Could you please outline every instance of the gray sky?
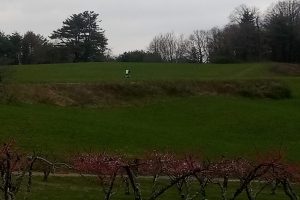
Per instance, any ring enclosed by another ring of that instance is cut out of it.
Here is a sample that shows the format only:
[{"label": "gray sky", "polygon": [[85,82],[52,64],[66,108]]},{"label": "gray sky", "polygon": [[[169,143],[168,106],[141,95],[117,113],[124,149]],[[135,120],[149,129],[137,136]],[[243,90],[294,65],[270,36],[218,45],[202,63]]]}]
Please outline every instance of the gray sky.
[{"label": "gray sky", "polygon": [[63,21],[72,14],[90,10],[100,14],[99,18],[102,20],[101,24],[109,40],[109,46],[115,55],[124,51],[139,49],[145,49],[155,35],[162,33],[169,32],[182,33],[187,35],[196,29],[208,29],[214,26],[222,26],[228,22],[228,17],[234,8],[242,4],[246,4],[250,6],[255,6],[259,8],[263,11],[276,1],[272,0],[0,0],[0,30],[8,34],[15,31],[23,33],[30,30],[48,37],[53,30],[61,27]]}]

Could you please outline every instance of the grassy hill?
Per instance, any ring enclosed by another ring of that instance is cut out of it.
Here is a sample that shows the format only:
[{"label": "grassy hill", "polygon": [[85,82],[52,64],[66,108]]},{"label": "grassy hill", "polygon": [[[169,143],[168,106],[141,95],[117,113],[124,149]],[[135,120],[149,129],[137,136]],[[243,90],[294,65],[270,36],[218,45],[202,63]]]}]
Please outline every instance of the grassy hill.
[{"label": "grassy hill", "polygon": [[117,150],[135,154],[154,149],[170,149],[178,152],[187,151],[199,151],[209,156],[251,154],[261,150],[280,149],[286,152],[290,160],[300,160],[300,136],[298,132],[300,128],[300,79],[296,76],[292,77],[274,73],[270,70],[273,64],[268,63],[256,64],[203,65],[189,64],[164,64],[116,63],[92,63],[80,64],[33,65],[13,67],[9,74],[10,84],[29,84],[45,83],[49,84],[66,83],[125,82],[124,77],[124,70],[129,66],[132,72],[131,82],[168,80],[174,82],[188,80],[225,80],[260,79],[279,79],[290,87],[293,95],[292,99],[276,100],[244,97],[228,95],[161,96],[137,104],[109,105],[98,107],[85,106],[81,107],[75,106],[62,107],[45,104],[14,102],[0,104],[0,139],[15,138],[19,144],[28,150],[35,149],[60,156],[78,151],[101,150]]},{"label": "grassy hill", "polygon": [[272,78],[277,76],[269,71],[272,64],[266,63],[258,64],[260,63],[246,64],[223,64],[225,65],[209,64],[202,65],[196,64],[179,64],[157,63],[78,63],[76,64],[63,64],[41,65],[29,65],[13,67],[13,75],[11,78],[16,82],[29,83],[48,82],[66,83],[65,82],[73,83],[110,81],[124,81],[125,69],[131,69],[132,75],[131,81],[144,80],[188,80],[223,79],[233,79],[256,78]]}]

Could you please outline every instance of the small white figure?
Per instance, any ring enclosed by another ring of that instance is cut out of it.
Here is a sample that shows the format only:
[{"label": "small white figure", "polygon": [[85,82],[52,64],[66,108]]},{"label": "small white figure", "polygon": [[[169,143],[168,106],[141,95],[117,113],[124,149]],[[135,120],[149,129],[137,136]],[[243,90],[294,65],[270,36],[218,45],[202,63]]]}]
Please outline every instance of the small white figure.
[{"label": "small white figure", "polygon": [[125,78],[130,78],[130,71],[131,70],[127,69],[125,71]]}]

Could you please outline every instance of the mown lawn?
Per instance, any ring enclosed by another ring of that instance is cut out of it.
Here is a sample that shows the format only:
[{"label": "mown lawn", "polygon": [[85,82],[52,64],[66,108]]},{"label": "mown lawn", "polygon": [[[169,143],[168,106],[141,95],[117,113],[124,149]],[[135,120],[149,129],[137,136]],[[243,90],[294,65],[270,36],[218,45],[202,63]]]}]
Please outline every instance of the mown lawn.
[{"label": "mown lawn", "polygon": [[[23,192],[19,194],[18,198],[25,199],[24,197],[34,200],[62,200],[60,199],[69,200],[90,200],[103,199],[103,193],[100,186],[94,178],[89,178],[87,179],[79,177],[50,177],[49,182],[47,183],[41,181],[42,177],[35,177],[33,182],[32,191],[31,193],[27,194]],[[289,199],[283,192],[281,188],[278,189],[276,195],[271,195],[271,188],[267,188],[259,195],[257,199],[262,200],[287,200]],[[124,195],[124,187],[118,183],[115,187],[114,193],[113,200],[129,200],[133,199],[133,195]],[[215,200],[217,199],[221,199],[220,192],[218,187],[210,184],[207,188],[207,198]],[[144,199],[147,199],[151,190],[151,185],[150,181],[145,179],[140,180],[141,185],[141,189]],[[175,200],[180,198],[176,189],[172,188],[162,196],[158,199],[165,200]],[[232,196],[237,183],[233,183],[235,182],[229,184],[228,198]],[[237,199],[241,200],[245,200],[247,199],[245,194],[243,194]],[[193,193],[197,192],[197,184],[194,184],[192,188]],[[294,186],[294,190],[299,191],[300,190],[299,186]],[[253,188],[257,187],[253,183]]]},{"label": "mown lawn", "polygon": [[3,141],[9,137],[15,138],[17,142],[29,150],[35,149],[48,152],[52,152],[59,155],[78,151],[94,149],[99,150],[117,150],[137,154],[141,153],[146,150],[161,149],[170,149],[178,152],[183,151],[196,150],[209,155],[239,155],[243,153],[252,153],[259,150],[280,149],[287,152],[290,159],[300,161],[300,137],[299,133],[300,125],[300,108],[299,99],[281,100],[277,101],[271,100],[256,100],[234,97],[212,97],[171,98],[142,106],[136,106],[92,109],[93,108],[66,108],[43,105],[0,105],[0,137]]},{"label": "mown lawn", "polygon": [[178,64],[156,63],[79,63],[75,64],[62,64],[40,65],[28,65],[11,67],[10,79],[14,82],[32,82],[30,83],[39,82],[55,82],[62,83],[69,82],[73,83],[84,82],[119,81],[124,81],[124,73],[127,68],[131,69],[131,81],[142,80],[179,80],[192,79],[196,80],[201,79],[229,79],[252,78],[270,78],[278,76],[268,71],[272,64],[268,63],[233,64],[218,65],[216,64],[207,64],[203,65],[195,64]]}]

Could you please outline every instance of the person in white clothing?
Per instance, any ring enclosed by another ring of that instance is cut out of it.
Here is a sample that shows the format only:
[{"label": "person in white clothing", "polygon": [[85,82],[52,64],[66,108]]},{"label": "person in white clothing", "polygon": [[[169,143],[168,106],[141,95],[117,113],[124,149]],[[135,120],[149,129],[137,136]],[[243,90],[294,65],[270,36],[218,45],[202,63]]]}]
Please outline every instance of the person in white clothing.
[{"label": "person in white clothing", "polygon": [[125,71],[125,78],[130,78],[130,71],[131,70],[127,69]]}]

